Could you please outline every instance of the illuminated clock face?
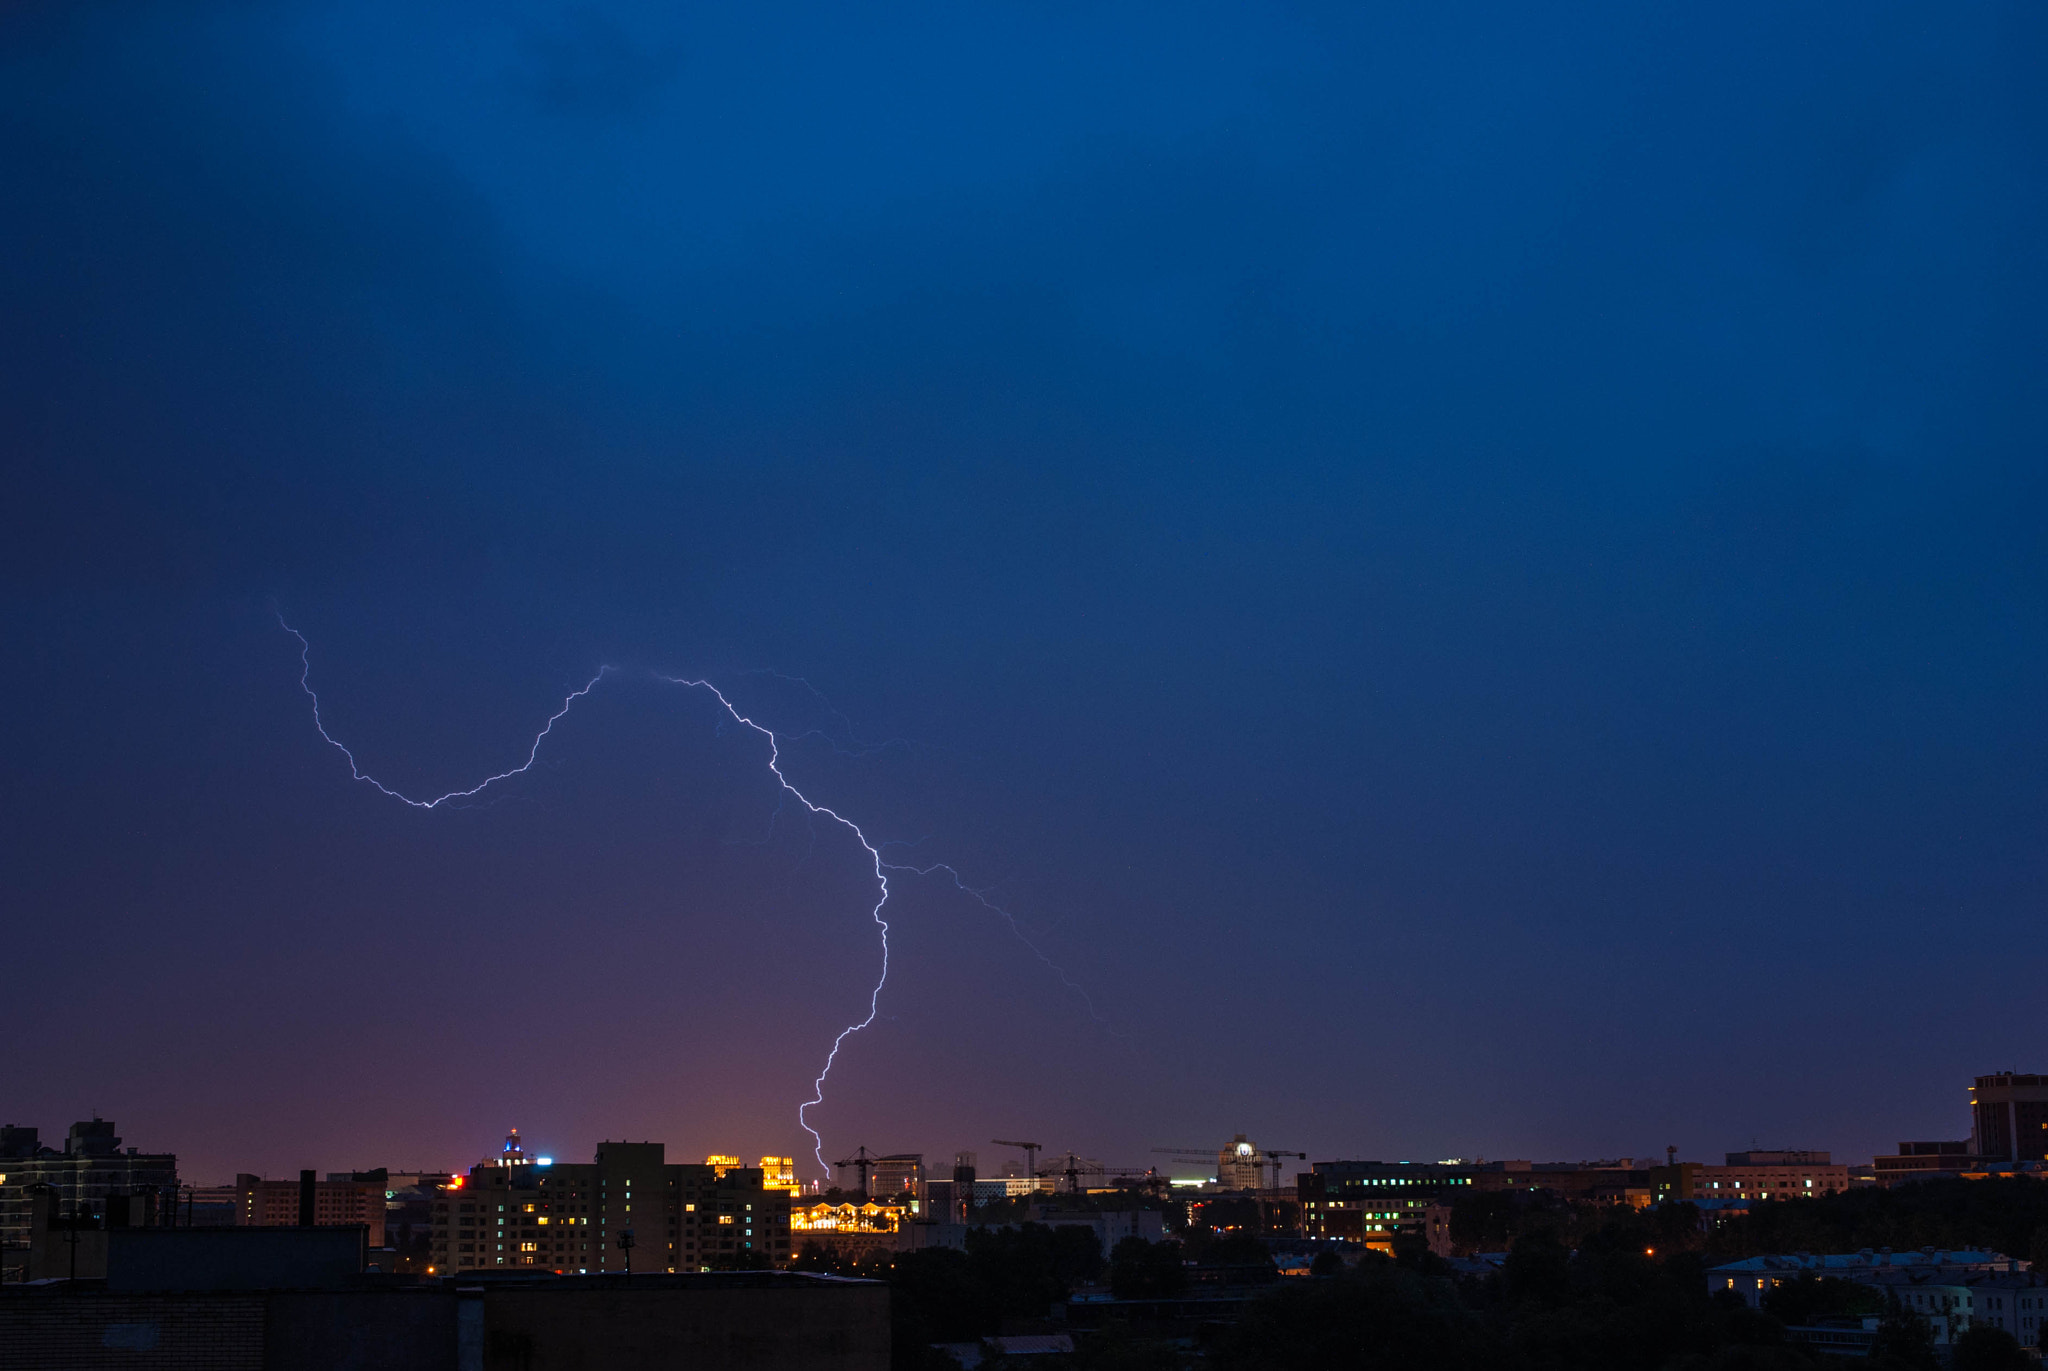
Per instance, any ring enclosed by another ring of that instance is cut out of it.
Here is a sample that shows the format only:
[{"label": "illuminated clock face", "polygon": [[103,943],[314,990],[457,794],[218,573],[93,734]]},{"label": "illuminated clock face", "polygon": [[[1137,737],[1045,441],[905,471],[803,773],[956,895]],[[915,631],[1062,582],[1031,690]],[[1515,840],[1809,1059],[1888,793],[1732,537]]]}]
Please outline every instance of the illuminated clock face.
[{"label": "illuminated clock face", "polygon": [[1252,1155],[1254,1149],[1249,1143],[1240,1143],[1236,1145],[1236,1152],[1239,1157],[1248,1157]]}]

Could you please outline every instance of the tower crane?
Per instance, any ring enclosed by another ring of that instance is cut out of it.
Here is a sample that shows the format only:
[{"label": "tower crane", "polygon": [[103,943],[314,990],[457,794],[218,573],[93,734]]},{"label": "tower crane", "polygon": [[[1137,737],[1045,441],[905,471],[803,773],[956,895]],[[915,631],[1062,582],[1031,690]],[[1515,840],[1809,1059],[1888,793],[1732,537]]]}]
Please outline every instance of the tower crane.
[{"label": "tower crane", "polygon": [[[1273,1178],[1271,1188],[1278,1188],[1283,1158],[1293,1157],[1305,1160],[1307,1153],[1261,1148],[1248,1144],[1240,1134],[1233,1144],[1241,1160],[1254,1160],[1261,1169],[1271,1166]],[[1155,1147],[1152,1152],[1192,1161],[1201,1160],[1215,1165],[1221,1155],[1232,1150],[1232,1146],[1214,1149],[1202,1149]]]},{"label": "tower crane", "polygon": [[1273,1173],[1270,1188],[1278,1190],[1281,1186],[1280,1178],[1283,1164],[1281,1159],[1291,1157],[1306,1161],[1307,1153],[1295,1151],[1269,1151],[1262,1153],[1267,1162],[1271,1165]]},{"label": "tower crane", "polygon": [[1061,1163],[1034,1173],[1038,1177],[1059,1177],[1064,1179],[1067,1193],[1081,1193],[1080,1178],[1083,1174],[1100,1174],[1107,1178],[1142,1180],[1148,1190],[1159,1189],[1164,1178],[1158,1176],[1155,1168],[1116,1167],[1093,1163],[1084,1168],[1079,1155],[1069,1151],[1062,1156]]},{"label": "tower crane", "polygon": [[1035,1177],[1039,1174],[1036,1167],[1036,1155],[1041,1150],[1042,1144],[1035,1142],[1008,1140],[991,1140],[993,1145],[1020,1148],[1026,1153],[1026,1174]]},{"label": "tower crane", "polygon": [[868,1195],[868,1170],[880,1159],[868,1152],[864,1145],[856,1149],[854,1157],[834,1163],[836,1167],[843,1170],[847,1166],[856,1167],[859,1176],[860,1191],[863,1196]]}]

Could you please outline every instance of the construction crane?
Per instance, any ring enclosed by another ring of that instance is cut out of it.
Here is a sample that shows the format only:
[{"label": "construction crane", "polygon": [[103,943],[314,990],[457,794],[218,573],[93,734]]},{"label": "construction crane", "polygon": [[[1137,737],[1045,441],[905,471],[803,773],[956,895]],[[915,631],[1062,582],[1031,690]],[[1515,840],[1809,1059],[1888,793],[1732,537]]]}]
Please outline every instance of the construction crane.
[{"label": "construction crane", "polygon": [[1064,1155],[1064,1166],[1054,1166],[1041,1173],[1036,1171],[1033,1175],[1062,1176],[1066,1179],[1068,1193],[1080,1193],[1079,1179],[1082,1169],[1079,1165],[1081,1159],[1070,1151]]},{"label": "construction crane", "polygon": [[1267,1150],[1262,1154],[1273,1169],[1273,1174],[1270,1188],[1279,1189],[1281,1184],[1282,1158],[1291,1157],[1306,1161],[1307,1154],[1303,1152]]},{"label": "construction crane", "polygon": [[993,1145],[1021,1148],[1026,1154],[1026,1174],[1033,1177],[1038,1175],[1035,1162],[1037,1153],[1041,1150],[1042,1144],[1034,1142],[1007,1140],[991,1140]]},{"label": "construction crane", "polygon": [[834,1165],[841,1170],[849,1166],[855,1167],[859,1173],[860,1193],[865,1197],[868,1192],[868,1170],[880,1159],[860,1146],[852,1158],[841,1160]]},{"label": "construction crane", "polygon": [[[1305,1160],[1307,1154],[1300,1152],[1254,1148],[1250,1155],[1262,1169],[1269,1166],[1273,1169],[1272,1188],[1278,1188],[1280,1172],[1282,1165],[1280,1158],[1295,1157]],[[1200,1149],[1157,1147],[1150,1150],[1155,1153],[1189,1160],[1203,1160],[1215,1165],[1219,1157],[1230,1150],[1227,1146],[1223,1148]]]},{"label": "construction crane", "polygon": [[1165,1155],[1188,1161],[1202,1161],[1206,1163],[1205,1170],[1214,1170],[1220,1149],[1195,1149],[1156,1147],[1150,1150],[1155,1154]]},{"label": "construction crane", "polygon": [[1083,1174],[1101,1174],[1106,1178],[1145,1180],[1147,1189],[1157,1189],[1163,1180],[1153,1168],[1114,1167],[1091,1164],[1085,1168],[1080,1164],[1085,1160],[1070,1151],[1064,1154],[1061,1160],[1063,1164],[1055,1165],[1033,1174],[1039,1177],[1060,1177],[1065,1179],[1067,1193],[1081,1193],[1080,1178]]}]

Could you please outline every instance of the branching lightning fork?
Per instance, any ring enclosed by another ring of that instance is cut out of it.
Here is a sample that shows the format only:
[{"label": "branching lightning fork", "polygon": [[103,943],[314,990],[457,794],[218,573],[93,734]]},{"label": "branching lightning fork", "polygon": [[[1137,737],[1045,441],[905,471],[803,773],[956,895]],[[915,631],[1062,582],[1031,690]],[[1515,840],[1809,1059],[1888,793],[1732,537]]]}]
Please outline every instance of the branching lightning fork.
[{"label": "branching lightning fork", "polygon": [[[892,893],[889,879],[891,872],[925,876],[944,872],[958,889],[1007,921],[1014,935],[1087,1004],[1091,1017],[1103,1022],[1085,991],[1025,936],[1011,912],[989,899],[985,891],[969,886],[952,866],[940,862],[918,867],[885,861],[881,846],[870,840],[858,824],[830,807],[812,801],[793,785],[780,766],[781,740],[775,732],[742,713],[718,687],[707,680],[655,674],[655,680],[709,692],[733,721],[759,734],[769,745],[768,766],[783,792],[799,801],[812,815],[827,818],[851,832],[871,861],[879,893],[870,914],[878,929],[882,956],[881,972],[870,993],[869,1009],[865,1017],[839,1031],[814,1082],[813,1097],[798,1107],[799,1124],[813,1139],[815,1156],[824,1175],[830,1176],[819,1131],[808,1122],[808,1110],[823,1104],[825,1083],[847,1038],[871,1026],[879,1015],[879,1000],[889,974],[889,923],[882,915]],[[325,729],[318,696],[310,684],[310,643],[279,614],[279,624],[301,643],[301,688],[311,701],[316,731],[349,761],[353,778],[373,786],[384,795],[416,808],[433,810],[448,801],[474,797],[492,785],[527,772],[537,761],[539,749],[557,721],[615,670],[604,666],[583,686],[569,694],[538,732],[523,763],[467,789],[452,791],[429,800],[407,796],[362,771],[353,752]]]},{"label": "branching lightning fork", "polygon": [[361,770],[352,751],[326,730],[321,714],[319,697],[310,684],[310,644],[304,636],[279,614],[280,625],[301,643],[302,672],[300,686],[311,701],[316,731],[349,761],[354,779],[368,783],[387,796],[414,807],[432,810],[450,800],[473,797],[494,783],[522,774],[534,765],[542,741],[547,737],[555,723],[568,713],[576,700],[588,694],[613,669],[604,666],[581,688],[570,693],[556,712],[550,716],[535,738],[524,763],[510,770],[491,776],[472,788],[449,792],[428,801],[412,798],[392,789]]}]

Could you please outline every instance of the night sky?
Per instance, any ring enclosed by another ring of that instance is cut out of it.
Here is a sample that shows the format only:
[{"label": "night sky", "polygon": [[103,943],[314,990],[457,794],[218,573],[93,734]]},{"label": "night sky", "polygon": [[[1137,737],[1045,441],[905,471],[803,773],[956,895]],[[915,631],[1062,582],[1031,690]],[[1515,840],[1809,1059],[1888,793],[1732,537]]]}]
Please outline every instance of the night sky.
[{"label": "night sky", "polygon": [[[816,1119],[828,1149],[938,1154],[1021,1136],[1125,1166],[1235,1134],[1322,1157],[1598,1157],[1799,1145],[1860,1161],[1902,1139],[1963,1137],[1968,1076],[2044,1069],[2048,630],[2048,12],[2038,5],[1233,5],[1062,3],[949,5],[25,5],[0,16],[0,706],[0,1115],[56,1132],[96,1111],[200,1181],[301,1168],[467,1166],[516,1125],[539,1151],[583,1160],[600,1137],[664,1140],[675,1157],[807,1151],[795,1114],[835,1032],[863,1015],[879,962],[866,853],[777,793],[762,740],[655,674],[707,676],[786,738],[785,771],[908,863],[947,862],[1014,914],[1018,930],[941,879],[899,878],[881,1017],[842,1051]],[[428,813],[380,796],[316,732],[280,611],[305,635],[328,726],[388,786],[431,796],[514,766],[566,694],[609,665],[521,777]]]}]

